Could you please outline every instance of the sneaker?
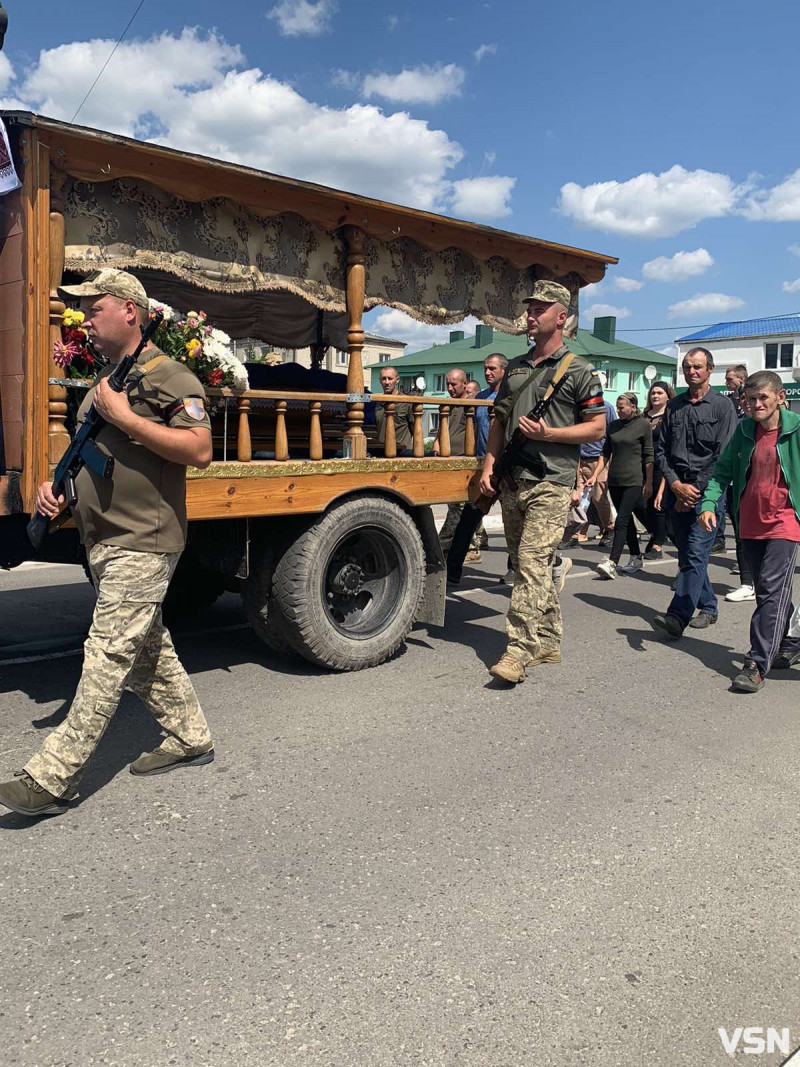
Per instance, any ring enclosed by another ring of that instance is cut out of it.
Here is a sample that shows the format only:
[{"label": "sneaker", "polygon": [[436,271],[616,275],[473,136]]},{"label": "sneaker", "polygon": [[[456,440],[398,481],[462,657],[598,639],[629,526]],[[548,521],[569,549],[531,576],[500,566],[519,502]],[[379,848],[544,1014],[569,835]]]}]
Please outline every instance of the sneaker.
[{"label": "sneaker", "polygon": [[562,539],[558,546],[558,550],[564,550],[569,548],[573,548],[577,546],[579,542],[577,537],[569,537]]},{"label": "sneaker", "polygon": [[567,574],[574,564],[570,557],[561,557],[558,563],[553,565],[552,572],[553,580],[557,594],[562,592],[565,584]]},{"label": "sneaker", "polygon": [[701,629],[708,628],[708,627],[717,623],[718,616],[705,612],[701,612],[691,620],[688,624],[691,628]]},{"label": "sneaker", "polygon": [[516,578],[516,574],[513,568],[509,568],[505,574],[498,579],[498,584],[503,584],[513,586]]},{"label": "sneaker", "polygon": [[744,584],[737,588],[727,593],[724,599],[730,602],[737,602],[752,601],[756,599],[753,585]]},{"label": "sneaker", "polygon": [[613,537],[613,530],[603,534],[598,538],[598,543],[600,547],[610,548],[612,543]]},{"label": "sneaker", "polygon": [[159,748],[149,753],[143,754],[129,766],[130,772],[137,776],[143,776],[164,773],[180,767],[198,766],[210,763],[214,760],[215,753],[213,748],[201,753],[187,756],[179,756]]},{"label": "sneaker", "polygon": [[465,557],[465,563],[477,563],[481,562],[482,556],[480,551],[475,549],[470,549],[467,553]]},{"label": "sneaker", "polygon": [[653,617],[651,624],[653,628],[664,633],[668,640],[677,640],[682,636],[683,628],[678,618],[669,614],[658,614]]},{"label": "sneaker", "polygon": [[640,555],[636,556],[632,556],[626,564],[618,568],[619,572],[628,575],[635,573],[639,571],[643,570],[643,557]]},{"label": "sneaker", "polygon": [[723,554],[727,551],[725,538],[723,536],[722,538],[718,538],[713,542],[712,549],[712,553],[719,553]]},{"label": "sneaker", "polygon": [[663,549],[650,548],[644,554],[643,559],[646,561],[658,561],[663,559]]},{"label": "sneaker", "polygon": [[0,804],[19,814],[32,817],[61,814],[67,811],[69,802],[48,792],[24,771],[14,773],[17,780],[0,784]]},{"label": "sneaker", "polygon": [[507,652],[496,665],[489,668],[489,673],[493,675],[494,677],[512,684],[516,684],[524,682],[526,676],[524,666],[517,658]]},{"label": "sneaker", "polygon": [[738,575],[741,573],[738,564],[734,564],[731,568],[730,574],[734,575]]},{"label": "sneaker", "polygon": [[780,652],[772,665],[773,669],[778,669],[782,670],[789,669],[795,664],[800,662],[800,651],[794,651],[790,652]]},{"label": "sneaker", "polygon": [[606,579],[612,580],[617,578],[617,567],[615,563],[609,559],[608,559],[601,562],[597,567],[597,571],[600,576]]},{"label": "sneaker", "polygon": [[732,684],[732,688],[738,691],[743,692],[755,693],[763,687],[765,680],[756,663],[750,659],[745,659],[742,671],[734,677]]}]

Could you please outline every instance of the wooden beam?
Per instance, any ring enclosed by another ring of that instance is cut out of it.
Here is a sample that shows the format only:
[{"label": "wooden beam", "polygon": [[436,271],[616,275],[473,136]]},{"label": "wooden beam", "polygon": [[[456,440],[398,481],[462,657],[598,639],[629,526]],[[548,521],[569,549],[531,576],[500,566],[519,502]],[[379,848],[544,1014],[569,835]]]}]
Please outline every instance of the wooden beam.
[{"label": "wooden beam", "polygon": [[[364,377],[362,361],[362,352],[365,338],[362,322],[364,308],[365,284],[364,233],[356,227],[348,226],[343,230],[347,248],[346,277],[346,297],[348,317],[348,352],[347,389],[349,394],[364,394]],[[364,413],[364,403],[352,402],[348,404],[347,422],[349,426],[344,435],[345,457],[357,460],[366,459],[367,449],[366,438],[363,431]]]}]

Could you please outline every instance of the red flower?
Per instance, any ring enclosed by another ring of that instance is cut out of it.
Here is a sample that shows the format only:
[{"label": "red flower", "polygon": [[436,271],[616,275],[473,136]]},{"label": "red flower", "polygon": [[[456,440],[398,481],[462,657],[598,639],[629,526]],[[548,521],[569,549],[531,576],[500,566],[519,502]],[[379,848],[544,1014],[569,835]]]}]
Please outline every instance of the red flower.
[{"label": "red flower", "polygon": [[54,345],[53,359],[56,364],[64,369],[71,365],[74,360],[81,355],[81,348],[72,341],[68,341],[66,344],[62,341],[56,341]]},{"label": "red flower", "polygon": [[220,368],[216,368],[208,373],[208,384],[213,387],[219,386],[222,382],[224,378],[224,373]]}]

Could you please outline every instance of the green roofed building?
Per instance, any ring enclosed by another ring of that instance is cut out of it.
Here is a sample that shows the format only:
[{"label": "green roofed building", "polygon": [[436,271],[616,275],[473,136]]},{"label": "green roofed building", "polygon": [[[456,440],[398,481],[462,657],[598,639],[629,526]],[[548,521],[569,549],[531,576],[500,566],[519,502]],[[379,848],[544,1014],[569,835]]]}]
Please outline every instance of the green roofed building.
[{"label": "green roofed building", "polygon": [[[464,331],[452,331],[448,343],[397,358],[372,368],[370,387],[373,392],[380,392],[379,372],[383,367],[394,366],[400,375],[402,393],[414,392],[415,379],[425,377],[425,395],[447,397],[445,378],[450,368],[459,367],[484,387],[483,363],[490,354],[498,352],[510,360],[524,353],[528,348],[526,336],[501,333],[490,326],[479,324],[474,336],[465,336]],[[576,337],[568,341],[571,350],[589,359],[602,373],[606,397],[613,404],[620,392],[635,390],[643,406],[651,382],[660,379],[676,385],[677,358],[616,339],[616,319],[612,317],[595,318],[593,331],[578,329]],[[427,410],[425,432],[429,435],[436,432],[438,415]]]}]

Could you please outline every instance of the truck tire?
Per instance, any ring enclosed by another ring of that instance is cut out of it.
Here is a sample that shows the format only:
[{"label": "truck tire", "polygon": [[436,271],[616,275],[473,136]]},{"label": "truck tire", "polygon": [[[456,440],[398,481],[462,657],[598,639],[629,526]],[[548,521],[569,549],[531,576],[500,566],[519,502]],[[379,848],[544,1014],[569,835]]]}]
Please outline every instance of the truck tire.
[{"label": "truck tire", "polygon": [[242,588],[242,603],[249,623],[256,634],[268,647],[274,651],[294,657],[296,653],[286,638],[282,619],[277,611],[272,594],[272,585],[275,568],[283,550],[273,545],[266,545],[251,567],[250,573]]},{"label": "truck tire", "polygon": [[313,663],[339,671],[359,670],[384,662],[400,647],[413,625],[423,599],[426,565],[422,540],[413,519],[397,504],[380,496],[363,496],[335,505],[290,544],[275,565],[271,588],[274,621],[294,650]]}]

